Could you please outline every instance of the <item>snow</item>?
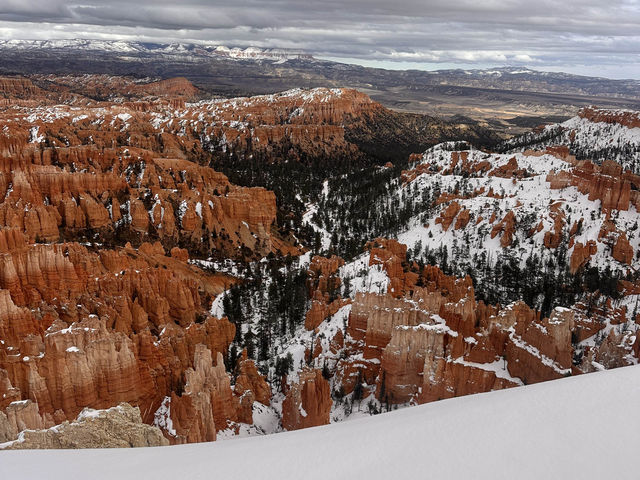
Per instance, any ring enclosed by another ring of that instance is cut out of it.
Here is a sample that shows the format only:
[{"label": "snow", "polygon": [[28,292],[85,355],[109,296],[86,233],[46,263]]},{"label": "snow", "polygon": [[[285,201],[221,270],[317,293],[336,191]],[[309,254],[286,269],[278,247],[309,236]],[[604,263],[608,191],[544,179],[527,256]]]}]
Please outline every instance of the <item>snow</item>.
[{"label": "snow", "polygon": [[79,413],[76,422],[79,422],[84,419],[101,417],[105,415],[109,412],[116,411],[122,411],[122,409],[119,405],[108,409],[103,409],[99,410],[86,407]]},{"label": "snow", "polygon": [[211,315],[217,318],[222,318],[224,315],[224,308],[223,303],[225,295],[227,295],[229,291],[228,290],[223,292],[216,296],[212,303],[210,310]]},{"label": "snow", "polygon": [[339,276],[344,282],[346,278],[350,278],[352,290],[352,299],[357,292],[370,292],[383,294],[387,292],[389,282],[389,278],[384,270],[384,266],[380,264],[369,266],[370,257],[369,253],[365,253],[351,262],[341,267],[339,271]]},{"label": "snow", "polygon": [[[514,244],[509,251],[520,260],[520,268],[524,267],[530,252],[535,251],[542,257],[540,261],[544,265],[554,252],[543,247],[545,232],[554,231],[554,206],[565,215],[568,229],[580,219],[584,220],[581,231],[575,234],[574,244],[581,243],[585,245],[590,240],[596,241],[597,251],[589,260],[591,266],[608,267],[613,271],[625,270],[626,266],[612,258],[609,246],[612,239],[600,237],[599,233],[606,218],[602,215],[600,200],[590,200],[588,194],[580,193],[576,187],[551,189],[547,177],[552,171],[571,170],[570,164],[551,155],[503,154],[489,154],[475,149],[467,151],[469,164],[478,165],[482,162],[488,162],[492,169],[502,166],[515,157],[520,168],[528,172],[527,176],[515,182],[511,179],[484,175],[465,177],[456,169],[450,174],[442,174],[446,170],[452,168],[451,157],[447,144],[439,144],[427,150],[423,156],[422,163],[436,166],[440,170],[429,174],[424,173],[408,184],[399,188],[395,194],[398,199],[412,195],[419,198],[423,191],[433,188],[437,185],[440,191],[454,194],[461,185],[469,194],[465,196],[457,194],[456,202],[469,211],[471,220],[465,228],[457,230],[452,226],[446,231],[435,221],[450,202],[445,202],[437,206],[430,215],[419,213],[407,222],[406,229],[397,236],[398,241],[413,249],[420,244],[424,250],[434,251],[444,246],[457,258],[458,265],[472,264],[475,256],[485,255],[489,264],[493,264],[504,250],[500,245],[501,234],[491,237],[492,228],[513,210],[518,225],[514,237]],[[616,211],[611,220],[619,231],[626,231],[634,252],[640,247],[640,232],[637,228],[638,212],[633,206],[627,211]],[[542,221],[543,229],[529,237],[529,228],[534,226]],[[489,198],[486,193],[490,190],[503,194],[503,198]],[[481,188],[486,189],[484,194],[473,194]],[[573,246],[567,252],[568,259],[573,252]],[[496,221],[490,222],[493,214]]]},{"label": "snow", "polygon": [[168,434],[175,437],[177,434],[173,426],[172,420],[170,416],[171,408],[171,397],[165,396],[160,406],[157,410],[154,415],[154,425],[158,427],[166,430]]},{"label": "snow", "polygon": [[32,143],[40,143],[44,141],[46,137],[44,135],[40,134],[39,133],[39,126],[35,126],[30,129],[30,138],[29,142]]},{"label": "snow", "polygon": [[243,478],[288,479],[368,478],[372,479],[423,478],[472,479],[615,478],[621,480],[638,478],[636,459],[636,433],[640,427],[640,416],[634,414],[640,394],[640,367],[633,366],[496,392],[462,397],[333,425],[263,437],[243,438],[222,442],[142,449],[7,451],[1,453],[0,478],[46,478],[53,480],[72,478],[123,479],[153,478],[158,479],[210,479],[213,471],[218,478],[236,478],[240,470]]},{"label": "snow", "polygon": [[34,40],[12,40],[0,40],[0,49],[8,49],[17,51],[69,49],[90,52],[94,51],[128,55],[134,54],[146,56],[158,56],[179,57],[181,61],[197,59],[206,59],[217,60],[226,59],[242,61],[268,61],[280,64],[292,59],[314,59],[310,55],[300,50],[292,49],[248,47],[246,48],[221,46],[205,42],[198,45],[177,43],[167,44],[154,44],[131,41],[116,40],[76,39]]},{"label": "snow", "polygon": [[[505,144],[515,146],[524,138],[528,138],[532,143],[522,147],[517,147],[510,150],[513,152],[531,148],[541,149],[545,146],[561,144],[570,145],[572,151],[581,151],[584,157],[600,163],[603,159],[615,160],[625,168],[630,169],[637,174],[640,170],[640,128],[631,128],[617,123],[595,122],[580,116],[576,116],[560,124],[547,125],[540,134],[528,134],[508,140]],[[613,114],[611,115],[621,114],[638,117],[638,112],[629,110],[608,110],[601,110]]]},{"label": "snow", "polygon": [[253,424],[237,423],[238,430],[236,433],[235,429],[229,428],[218,432],[217,440],[229,440],[251,436],[263,435],[282,431],[280,424],[281,412],[278,412],[274,406],[267,406],[256,401],[254,401],[252,409]]}]

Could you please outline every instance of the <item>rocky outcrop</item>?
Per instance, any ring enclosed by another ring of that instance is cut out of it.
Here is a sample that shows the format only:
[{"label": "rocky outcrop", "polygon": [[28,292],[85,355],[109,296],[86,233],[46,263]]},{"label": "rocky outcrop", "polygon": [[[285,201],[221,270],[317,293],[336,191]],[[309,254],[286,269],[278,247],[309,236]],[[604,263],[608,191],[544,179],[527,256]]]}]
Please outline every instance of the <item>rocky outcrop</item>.
[{"label": "rocky outcrop", "polygon": [[616,110],[599,109],[595,107],[585,107],[579,111],[578,116],[595,123],[599,122],[623,125],[624,126],[630,128],[640,128],[640,115],[636,112],[632,111]]},{"label": "rocky outcrop", "polygon": [[334,255],[329,258],[318,256],[313,256],[307,273],[308,277],[307,284],[310,296],[313,296],[314,292],[318,291],[322,294],[333,292],[341,285],[341,279],[337,274],[340,267],[344,265],[344,259]]},{"label": "rocky outcrop", "polygon": [[[16,407],[9,403],[30,399],[36,406],[42,425],[34,425],[34,415],[21,422],[29,428],[44,428],[75,418],[84,407],[104,409],[124,401],[140,407],[144,422],[151,422],[164,399],[182,391],[185,372],[197,367],[196,352],[201,344],[214,354],[226,352],[236,332],[231,322],[206,315],[209,304],[205,299],[222,292],[230,282],[223,276],[208,274],[175,258],[165,256],[161,244],[143,244],[138,251],[129,246],[122,249],[94,251],[75,243],[48,245],[29,244],[14,230],[4,230],[0,236],[0,260],[4,266],[0,278],[0,331],[3,340],[0,349],[0,406],[8,416]],[[228,384],[224,392],[226,405],[217,410],[217,425],[225,426],[238,418],[231,389]],[[181,423],[180,408],[174,408],[176,426]],[[231,382],[222,365],[216,372],[220,376]]]},{"label": "rocky outcrop", "polygon": [[322,322],[331,316],[336,314],[340,308],[351,303],[350,299],[346,299],[338,298],[329,303],[329,294],[321,295],[318,294],[317,290],[313,300],[312,300],[310,309],[307,311],[305,319],[305,328],[308,330],[313,330],[319,326]]},{"label": "rocky outcrop", "polygon": [[458,202],[452,201],[447,207],[447,208],[442,211],[440,216],[435,220],[436,224],[441,224],[444,231],[447,231],[453,222],[456,216],[460,212],[461,208]]},{"label": "rocky outcrop", "polygon": [[504,217],[501,221],[494,225],[491,231],[491,238],[495,238],[499,234],[501,234],[500,243],[503,248],[505,248],[511,245],[513,241],[513,236],[515,232],[516,218],[514,213],[511,209]]},{"label": "rocky outcrop", "polygon": [[238,362],[238,373],[234,389],[234,395],[238,398],[239,406],[238,416],[240,422],[251,424],[253,423],[252,410],[254,400],[265,405],[270,405],[271,401],[271,389],[265,378],[258,371],[255,362],[247,357],[246,349],[244,349]]},{"label": "rocky outcrop", "polygon": [[465,208],[460,211],[460,212],[457,217],[455,225],[455,230],[458,230],[463,229],[466,227],[470,220],[470,211]]},{"label": "rocky outcrop", "polygon": [[561,244],[564,238],[563,233],[565,222],[565,215],[561,208],[562,202],[556,202],[550,206],[550,216],[554,223],[553,230],[545,232],[543,242],[544,246],[547,248],[555,249]]},{"label": "rocky outcrop", "polygon": [[329,258],[318,256],[313,257],[307,273],[307,286],[309,294],[312,299],[311,308],[307,311],[305,319],[305,328],[308,330],[313,330],[319,326],[322,322],[335,313],[342,307],[350,303],[350,299],[343,299],[337,294],[338,290],[341,285],[341,279],[338,274],[339,268],[344,265],[344,260],[336,255]]},{"label": "rocky outcrop", "polygon": [[[373,394],[381,404],[423,403],[463,395],[483,392],[554,379],[595,369],[594,365],[621,365],[633,361],[635,341],[631,330],[624,335],[610,334],[605,341],[595,347],[575,347],[578,343],[594,336],[604,328],[604,315],[613,323],[626,323],[626,309],[615,309],[610,302],[599,309],[587,311],[586,305],[576,304],[572,309],[557,307],[547,319],[521,301],[502,307],[489,305],[476,301],[471,279],[447,276],[438,267],[430,266],[420,269],[411,264],[407,268],[418,276],[416,285],[399,296],[391,292],[383,293],[358,292],[353,302],[344,337],[340,342],[329,342],[328,348],[314,355],[316,365],[328,361],[335,366],[334,383],[348,396],[358,389],[364,389],[363,397]],[[596,243],[574,245],[577,251],[584,250],[587,259]],[[389,259],[391,253],[371,250],[370,255]],[[395,255],[404,251],[399,245],[388,243]],[[383,250],[383,242],[378,242],[378,249]],[[585,258],[574,264],[579,267]]]},{"label": "rocky outcrop", "polygon": [[509,372],[512,376],[520,378],[525,383],[535,383],[555,378],[560,378],[571,374],[573,352],[571,338],[572,332],[575,328],[574,311],[557,307],[548,318],[531,322],[516,322],[513,333],[509,337],[505,351]]},{"label": "rocky outcrop", "polygon": [[418,398],[419,403],[426,403],[438,400],[514,387],[518,385],[514,380],[497,377],[494,371],[462,363],[448,362],[440,359],[434,364],[430,364],[430,372],[432,368],[436,374],[433,378],[439,380],[433,381],[431,377],[426,377],[427,379]]},{"label": "rocky outcrop", "polygon": [[[275,221],[276,205],[274,194],[261,188],[241,188],[230,184],[225,176],[210,169],[185,160],[154,158],[154,152],[140,150],[136,156],[121,156],[123,149],[99,150],[95,148],[67,147],[68,160],[58,160],[59,166],[34,164],[10,167],[2,174],[5,200],[0,206],[0,225],[20,229],[30,241],[56,241],[61,238],[86,239],[93,232],[99,233],[102,241],[113,244],[125,238],[139,244],[141,240],[161,241],[167,250],[179,243],[189,246],[193,252],[204,254],[212,249],[236,257],[241,250],[244,255],[261,255],[277,251],[295,253],[296,249],[279,239],[273,238],[271,227]],[[99,166],[90,173],[73,172],[70,168],[81,168],[93,155],[97,160],[90,161]]]},{"label": "rocky outcrop", "polygon": [[17,439],[0,446],[6,449],[58,449],[81,448],[116,448],[162,446],[169,444],[158,428],[143,423],[139,408],[123,403],[118,406],[103,410],[84,409],[74,421],[60,424],[47,429],[31,429],[22,431]]},{"label": "rocky outcrop", "polygon": [[[172,99],[179,98],[189,101],[194,99],[198,96],[199,91],[189,80],[183,77],[177,77],[149,83],[139,84],[132,90],[146,96],[151,95]],[[179,104],[174,103],[173,106],[178,106]],[[180,106],[184,107],[184,103]]]},{"label": "rocky outcrop", "polygon": [[370,254],[369,259],[369,266],[378,265],[382,265],[386,274],[389,278],[388,292],[395,297],[401,297],[404,293],[412,290],[418,278],[416,273],[408,270],[407,259],[407,246],[392,239],[376,238],[375,240],[366,244],[365,249],[369,250]]},{"label": "rocky outcrop", "polygon": [[298,373],[299,381],[290,386],[282,406],[282,425],[285,430],[294,430],[316,426],[330,424],[330,414],[332,403],[329,383],[324,379],[320,370],[303,370]]},{"label": "rocky outcrop", "polygon": [[[271,252],[297,253],[298,249],[272,233],[276,212],[275,195],[263,189],[236,187],[223,175],[184,158],[197,155],[192,132],[154,132],[153,115],[185,107],[185,100],[193,99],[198,91],[184,78],[147,84],[104,76],[100,79],[67,77],[60,80],[57,94],[44,93],[23,81],[3,85],[20,117],[12,117],[0,142],[0,228],[0,358],[0,408],[14,428],[44,429],[75,418],[86,407],[105,409],[124,401],[140,408],[143,422],[151,423],[163,406],[171,410],[172,429],[163,429],[172,442],[214,440],[216,430],[237,422],[239,405],[221,361],[207,370],[204,349],[213,357],[226,352],[236,330],[230,322],[207,315],[211,299],[232,284],[231,277],[207,273],[188,263],[189,254],[256,258]],[[128,102],[85,102],[82,96],[126,96]],[[54,104],[64,97],[66,105],[34,109],[33,101],[41,105]],[[250,376],[260,398],[264,400],[264,386]],[[244,396],[242,407],[251,410],[254,397]],[[23,400],[28,406],[17,411]]]},{"label": "rocky outcrop", "polygon": [[488,173],[489,176],[493,176],[505,178],[520,178],[524,177],[527,173],[525,169],[520,169],[516,158],[512,156],[507,163],[499,166],[495,168]]},{"label": "rocky outcrop", "polygon": [[156,420],[156,424],[164,425],[165,434],[173,444],[212,441],[216,439],[216,432],[227,428],[229,423],[238,421],[238,401],[234,396],[231,388],[229,375],[226,373],[222,354],[218,352],[215,366],[212,360],[211,352],[205,345],[199,344],[195,347],[194,360],[194,367],[185,371],[185,384],[183,394],[172,393],[169,403],[163,410],[170,421],[160,422]]},{"label": "rocky outcrop", "polygon": [[631,265],[634,257],[634,252],[632,247],[627,238],[626,234],[624,233],[619,234],[617,239],[613,246],[612,251],[612,257],[618,261],[627,265]]},{"label": "rocky outcrop", "polygon": [[4,442],[16,440],[19,432],[27,429],[32,430],[44,429],[50,426],[51,421],[42,417],[39,411],[38,405],[30,400],[20,400],[11,402],[6,408],[4,413],[0,412],[0,441]]},{"label": "rocky outcrop", "polygon": [[[35,85],[33,83],[30,79],[22,77],[0,77],[0,95],[7,105],[10,105],[14,101],[19,99],[23,100],[34,99],[44,96],[42,90]],[[0,105],[4,104],[0,99]]]},{"label": "rocky outcrop", "polygon": [[580,161],[570,170],[562,170],[550,173],[547,177],[551,189],[560,189],[572,186],[577,187],[580,192],[588,195],[589,200],[600,200],[604,211],[615,210],[627,211],[631,204],[637,205],[637,195],[632,194],[632,185],[635,191],[640,184],[640,177],[629,172],[623,172],[621,166],[616,162],[606,160],[599,166],[589,161]]},{"label": "rocky outcrop", "polygon": [[597,246],[595,241],[589,240],[585,246],[581,242],[577,242],[574,246],[570,259],[570,271],[573,275],[588,263],[591,257],[597,253]]},{"label": "rocky outcrop", "polygon": [[[295,110],[306,97],[301,95],[284,96],[274,104],[264,97],[251,107],[235,102],[215,102],[183,112],[180,122],[168,119],[177,111],[176,101],[192,98],[198,92],[186,79],[173,79],[147,84],[106,77],[102,81],[113,87],[110,94],[131,97],[131,101],[116,103],[102,102],[82,103],[78,99],[40,111],[27,104],[15,107],[22,112],[16,116],[8,112],[0,112],[0,118],[7,121],[0,147],[0,193],[5,199],[0,208],[0,226],[15,227],[25,232],[30,241],[57,241],[61,238],[93,241],[96,234],[108,246],[130,240],[135,246],[145,240],[162,242],[167,251],[179,244],[202,256],[213,250],[220,256],[262,256],[272,252],[299,253],[299,249],[272,231],[276,213],[275,195],[261,188],[242,188],[231,184],[225,176],[197,163],[216,144],[211,135],[219,135],[220,140],[234,137],[233,132],[245,127],[248,117],[272,123],[264,126],[271,133],[283,121],[278,108]],[[326,92],[335,103],[327,106],[319,94],[316,114],[308,105],[309,121],[326,122],[347,116],[360,100]],[[58,84],[75,92],[91,90],[92,77],[77,79],[64,77]],[[216,132],[201,132],[203,116],[213,116]],[[253,150],[250,139],[245,138],[240,148]],[[251,136],[254,129],[249,128],[242,134]],[[159,119],[166,116],[166,124],[160,126]],[[58,81],[47,77],[44,82]],[[136,98],[145,105],[136,105]],[[102,82],[95,80],[96,89]]]}]

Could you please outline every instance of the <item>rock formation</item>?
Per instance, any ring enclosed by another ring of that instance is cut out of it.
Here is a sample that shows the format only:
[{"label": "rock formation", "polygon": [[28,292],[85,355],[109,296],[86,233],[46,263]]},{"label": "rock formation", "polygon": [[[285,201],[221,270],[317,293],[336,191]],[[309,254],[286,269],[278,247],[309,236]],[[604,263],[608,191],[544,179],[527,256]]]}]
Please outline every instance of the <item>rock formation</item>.
[{"label": "rock formation", "polygon": [[[222,353],[218,352],[215,367],[212,360],[211,351],[201,343],[195,347],[193,366],[184,372],[185,380],[184,391],[180,394],[173,392],[169,401],[169,405],[164,405],[170,423],[164,422],[166,435],[172,443],[190,443],[216,440],[216,431],[226,429],[230,423],[238,420],[238,406],[237,401],[233,396],[229,377],[225,370]],[[156,424],[162,424],[156,420]]]},{"label": "rock formation", "polygon": [[[615,210],[627,211],[632,204],[637,206],[639,198],[635,192],[640,184],[640,177],[629,172],[623,172],[620,165],[612,161],[606,161],[600,166],[588,161],[580,161],[570,170],[563,170],[551,173],[547,176],[547,180],[550,184],[551,189],[560,189],[575,185],[581,193],[588,194],[589,200],[600,200],[603,210]],[[632,186],[634,191],[632,194]]]},{"label": "rock formation", "polygon": [[323,377],[321,371],[311,369],[298,372],[299,381],[290,386],[282,406],[282,426],[287,430],[293,430],[329,424],[331,407],[332,403],[329,383]]},{"label": "rock formation", "polygon": [[570,260],[570,271],[573,275],[581,268],[585,266],[589,261],[591,257],[597,252],[597,246],[594,240],[589,240],[585,246],[580,241],[574,245],[572,254]]},{"label": "rock formation", "polygon": [[[118,406],[103,410],[84,409],[72,423],[68,421],[47,429],[33,429],[25,430],[21,433],[19,438],[0,446],[9,449],[58,449],[81,448],[116,448],[162,446],[169,444],[158,428],[143,423],[139,408],[123,403]],[[0,429],[2,421],[0,412]]]},{"label": "rock formation", "polygon": [[238,399],[240,408],[238,412],[239,421],[250,424],[253,424],[252,407],[255,400],[265,405],[270,405],[271,401],[271,388],[263,376],[258,371],[255,362],[247,357],[246,349],[244,349],[238,362],[238,374],[234,388],[234,394]]},{"label": "rock formation", "polygon": [[305,328],[308,330],[313,330],[319,326],[322,322],[330,316],[335,314],[340,308],[350,303],[350,299],[342,299],[336,293],[341,284],[341,280],[338,274],[339,269],[344,263],[343,259],[335,255],[329,258],[318,256],[314,256],[309,267],[307,278],[307,286],[309,294],[312,299],[311,307],[307,312],[305,322]]},{"label": "rock formation", "polygon": [[[607,365],[624,365],[633,360],[633,332],[614,338],[612,333],[602,345],[588,348],[583,358],[576,358],[575,343],[596,335],[605,324],[578,304],[571,309],[558,307],[545,319],[521,301],[503,307],[488,305],[476,300],[471,279],[446,276],[439,268],[430,266],[415,270],[416,266],[410,266],[408,273],[414,273],[418,278],[411,290],[404,290],[400,296],[391,291],[384,293],[357,293],[351,309],[344,338],[329,342],[328,347],[313,353],[317,364],[328,361],[335,366],[334,382],[347,395],[355,391],[357,385],[365,390],[364,397],[372,394],[383,404],[423,403],[441,399],[550,380],[593,369],[590,362],[603,360]],[[377,247],[370,249],[371,263],[375,264],[403,253],[404,249],[396,243],[377,239]],[[579,249],[593,255],[593,243]],[[576,268],[583,264],[583,260],[576,260]],[[621,310],[623,322],[627,314]],[[610,304],[606,311],[614,311]]]},{"label": "rock formation", "polygon": [[593,107],[588,107],[580,110],[579,117],[587,119],[593,122],[601,122],[622,125],[629,128],[640,128],[640,116],[637,112],[617,110],[612,110],[600,109]]}]

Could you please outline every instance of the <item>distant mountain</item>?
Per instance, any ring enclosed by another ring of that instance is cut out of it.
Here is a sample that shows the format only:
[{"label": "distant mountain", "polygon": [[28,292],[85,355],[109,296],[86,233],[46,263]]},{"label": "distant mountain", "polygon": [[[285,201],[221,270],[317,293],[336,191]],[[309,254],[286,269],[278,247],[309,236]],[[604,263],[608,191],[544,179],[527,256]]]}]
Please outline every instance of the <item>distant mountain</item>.
[{"label": "distant mountain", "polygon": [[200,58],[208,58],[264,60],[272,60],[279,61],[293,59],[313,59],[312,56],[299,51],[284,49],[265,49],[254,47],[243,48],[235,47],[202,45],[177,43],[163,44],[137,42],[73,39],[75,40],[8,40],[0,41],[0,50],[9,50],[37,52],[52,50],[59,51],[85,51],[119,54],[133,54],[141,56],[174,56]]},{"label": "distant mountain", "polygon": [[485,70],[395,71],[318,59],[299,51],[282,49],[236,48],[190,44],[160,44],[137,42],[94,40],[71,40],[37,41],[8,40],[0,42],[0,74],[17,74],[49,73],[56,74],[105,74],[163,78],[183,76],[208,93],[234,96],[273,93],[299,87],[347,87],[360,89],[387,107],[404,111],[454,118],[463,116],[486,122],[506,135],[519,134],[536,125],[562,121],[576,114],[579,108],[594,104],[608,108],[640,108],[640,80],[616,80],[559,73],[541,72],[521,67],[496,68]]}]

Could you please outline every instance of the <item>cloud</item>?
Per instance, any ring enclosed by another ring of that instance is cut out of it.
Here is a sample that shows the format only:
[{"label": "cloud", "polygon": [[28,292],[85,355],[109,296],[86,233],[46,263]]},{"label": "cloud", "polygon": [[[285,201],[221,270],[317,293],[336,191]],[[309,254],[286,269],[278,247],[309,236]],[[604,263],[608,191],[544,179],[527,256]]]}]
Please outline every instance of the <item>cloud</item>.
[{"label": "cloud", "polygon": [[301,2],[297,0],[237,0],[233,3],[207,0],[155,1],[92,0],[72,1],[50,0],[0,0],[0,35],[4,38],[122,38],[165,43],[175,41],[220,43],[235,46],[281,47],[303,49],[318,56],[359,59],[363,61],[398,62],[421,64],[468,64],[481,66],[492,64],[533,64],[546,67],[563,66],[569,71],[573,65],[584,69],[593,64],[594,74],[601,65],[623,66],[622,71],[634,72],[640,62],[640,7],[637,0],[566,0],[562,2],[547,0],[394,0],[328,0],[321,2]]}]

